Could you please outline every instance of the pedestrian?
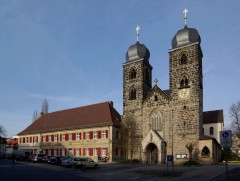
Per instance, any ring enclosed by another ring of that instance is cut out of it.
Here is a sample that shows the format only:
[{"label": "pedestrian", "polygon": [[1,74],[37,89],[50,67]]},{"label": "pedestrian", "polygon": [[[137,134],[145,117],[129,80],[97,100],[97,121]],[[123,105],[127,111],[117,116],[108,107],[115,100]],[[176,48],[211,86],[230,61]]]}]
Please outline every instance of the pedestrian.
[{"label": "pedestrian", "polygon": [[16,155],[14,154],[12,154],[12,161],[14,165],[16,161]]}]

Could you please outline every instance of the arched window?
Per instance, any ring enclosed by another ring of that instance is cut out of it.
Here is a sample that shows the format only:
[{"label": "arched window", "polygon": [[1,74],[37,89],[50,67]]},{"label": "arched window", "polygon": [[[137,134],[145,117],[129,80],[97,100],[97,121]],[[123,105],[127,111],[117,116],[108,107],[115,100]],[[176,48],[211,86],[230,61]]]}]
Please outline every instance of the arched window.
[{"label": "arched window", "polygon": [[162,118],[160,114],[158,113],[160,112],[155,111],[157,112],[153,112],[151,116],[152,130],[161,131],[163,130]]},{"label": "arched window", "polygon": [[210,156],[210,152],[207,146],[204,146],[203,150],[202,148],[202,156],[206,156],[204,157]]},{"label": "arched window", "polygon": [[209,132],[210,130],[210,135],[213,135],[214,133],[214,128],[212,127],[211,126]]},{"label": "arched window", "polygon": [[135,79],[136,77],[137,72],[136,71],[135,69],[131,69],[130,73],[129,77],[130,75],[130,79]]},{"label": "arched window", "polygon": [[134,87],[133,86],[130,90],[129,95],[130,95],[129,99],[131,100],[135,100],[136,98],[136,91]]},{"label": "arched window", "polygon": [[185,76],[181,79],[180,84],[180,88],[189,87],[189,81],[188,80]]},{"label": "arched window", "polygon": [[180,61],[180,64],[184,65],[182,64],[187,64],[187,58],[186,54],[182,54]]}]

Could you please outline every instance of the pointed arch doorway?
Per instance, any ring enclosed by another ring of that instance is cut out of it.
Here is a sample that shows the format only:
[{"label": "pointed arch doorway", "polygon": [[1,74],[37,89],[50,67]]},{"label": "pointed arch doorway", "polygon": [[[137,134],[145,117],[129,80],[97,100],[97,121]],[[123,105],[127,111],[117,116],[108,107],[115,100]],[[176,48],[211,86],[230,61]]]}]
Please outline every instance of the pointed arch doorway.
[{"label": "pointed arch doorway", "polygon": [[150,130],[148,134],[146,136],[142,141],[141,143],[142,147],[142,154],[141,152],[142,163],[153,164],[164,164],[166,161],[166,143],[162,138],[156,131]]},{"label": "pointed arch doorway", "polygon": [[158,162],[158,149],[156,145],[152,143],[150,143],[146,148],[147,164],[157,164]]}]

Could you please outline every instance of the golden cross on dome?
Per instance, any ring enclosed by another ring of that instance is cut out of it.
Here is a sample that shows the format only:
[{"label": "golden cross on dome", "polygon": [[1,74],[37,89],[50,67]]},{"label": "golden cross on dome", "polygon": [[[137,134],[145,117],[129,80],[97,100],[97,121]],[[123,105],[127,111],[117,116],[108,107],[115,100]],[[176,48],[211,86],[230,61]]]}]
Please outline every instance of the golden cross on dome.
[{"label": "golden cross on dome", "polygon": [[137,36],[137,41],[139,41],[139,36],[140,28],[137,24],[136,30]]},{"label": "golden cross on dome", "polygon": [[184,22],[186,26],[187,23],[187,16],[188,10],[186,8],[183,10],[184,16]]}]

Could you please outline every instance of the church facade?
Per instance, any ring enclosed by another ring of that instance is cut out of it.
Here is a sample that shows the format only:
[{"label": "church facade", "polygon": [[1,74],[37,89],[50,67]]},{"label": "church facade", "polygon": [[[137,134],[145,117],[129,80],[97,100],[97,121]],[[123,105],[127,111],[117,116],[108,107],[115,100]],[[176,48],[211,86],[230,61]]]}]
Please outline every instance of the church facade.
[{"label": "church facade", "polygon": [[[123,123],[131,122],[132,136],[128,149],[127,157],[140,160],[144,163],[166,163],[167,159],[167,155],[172,155],[175,163],[180,163],[189,158],[196,159],[212,163],[220,160],[221,149],[216,139],[209,137],[203,135],[203,85],[202,62],[203,54],[201,48],[201,39],[197,30],[189,27],[185,24],[184,28],[178,31],[172,40],[172,46],[169,52],[169,90],[163,90],[159,88],[156,79],[152,87],[152,67],[149,60],[150,53],[146,46],[138,41],[140,27],[137,27],[137,40],[136,44],[130,46],[126,54],[126,60],[123,66]],[[189,152],[188,147],[193,146],[193,151]]]}]

